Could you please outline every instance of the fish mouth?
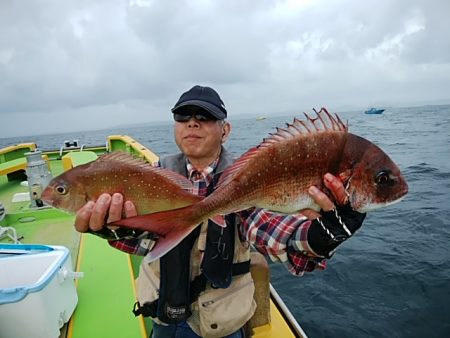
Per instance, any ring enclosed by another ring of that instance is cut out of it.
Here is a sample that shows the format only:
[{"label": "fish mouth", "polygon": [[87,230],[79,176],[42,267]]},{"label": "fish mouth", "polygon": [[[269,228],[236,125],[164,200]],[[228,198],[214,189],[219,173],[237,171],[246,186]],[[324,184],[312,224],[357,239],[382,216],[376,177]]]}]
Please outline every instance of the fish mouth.
[{"label": "fish mouth", "polygon": [[43,198],[41,200],[45,203],[49,205],[53,205],[54,201],[55,200],[51,200]]},{"label": "fish mouth", "polygon": [[404,188],[404,189],[401,193],[402,196],[406,195],[409,191],[408,185],[407,187]]},{"label": "fish mouth", "polygon": [[395,203],[398,201],[402,200],[407,194],[408,192],[408,188],[406,185],[406,187],[393,196],[392,202],[393,201]]},{"label": "fish mouth", "polygon": [[46,204],[50,206],[54,206],[55,201],[54,199],[50,199],[42,195],[41,198],[42,201]]},{"label": "fish mouth", "polygon": [[374,203],[370,203],[360,210],[358,210],[359,212],[364,213],[365,213],[377,210],[381,208],[382,208],[396,204],[403,200],[406,196],[407,195],[403,195],[398,198],[395,199],[387,202]]},{"label": "fish mouth", "polygon": [[390,199],[386,201],[379,201],[372,199],[369,200],[360,207],[357,206],[357,201],[356,190],[349,194],[349,201],[352,208],[356,211],[361,213],[365,213],[396,204],[401,201],[405,198],[408,192],[408,186],[406,186],[396,194],[392,195]]},{"label": "fish mouth", "polygon": [[49,193],[47,193],[47,189],[46,191],[45,189],[41,196],[41,200],[47,204],[49,205],[53,205],[54,199],[49,198]]},{"label": "fish mouth", "polygon": [[390,201],[380,202],[373,202],[369,203],[364,207],[360,210],[358,210],[358,212],[365,213],[372,211],[389,206],[396,204],[400,202],[405,198],[407,193],[407,188],[406,191],[402,191],[395,195]]}]

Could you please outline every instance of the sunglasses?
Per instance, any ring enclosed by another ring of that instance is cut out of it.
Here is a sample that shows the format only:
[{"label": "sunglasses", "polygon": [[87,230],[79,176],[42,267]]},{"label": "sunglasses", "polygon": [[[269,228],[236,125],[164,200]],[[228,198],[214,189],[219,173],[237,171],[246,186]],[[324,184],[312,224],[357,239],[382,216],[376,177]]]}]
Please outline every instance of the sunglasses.
[{"label": "sunglasses", "polygon": [[173,116],[175,121],[178,122],[186,122],[190,120],[193,116],[197,121],[203,122],[208,121],[217,121],[218,119],[212,115],[206,112],[196,112],[198,113],[186,114],[182,114],[174,113]]}]

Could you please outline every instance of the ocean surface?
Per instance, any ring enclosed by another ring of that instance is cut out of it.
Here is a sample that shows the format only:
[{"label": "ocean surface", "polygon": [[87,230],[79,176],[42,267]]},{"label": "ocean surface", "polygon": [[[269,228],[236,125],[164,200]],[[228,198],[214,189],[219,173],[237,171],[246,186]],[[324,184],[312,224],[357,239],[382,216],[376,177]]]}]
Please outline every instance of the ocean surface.
[{"label": "ocean surface", "polygon": [[[450,337],[450,105],[403,108],[391,108],[381,115],[366,115],[361,112],[339,112],[342,119],[348,121],[350,131],[372,141],[386,151],[402,170],[409,184],[409,195],[399,203],[368,215],[364,225],[352,239],[344,243],[328,264],[327,269],[307,274],[300,278],[293,277],[279,264],[271,263],[271,281],[303,328],[310,337]],[[131,136],[160,155],[176,152],[171,124],[159,124],[134,128],[124,128],[66,134],[0,139],[0,148],[14,143],[34,141],[43,149],[58,149],[65,140],[78,139],[81,144],[91,145],[104,144],[108,134],[125,134]],[[233,126],[231,138],[227,143],[228,149],[238,155],[250,147],[256,145],[278,126],[282,127],[293,120],[293,116],[271,117],[258,122],[254,118],[229,120]]]}]

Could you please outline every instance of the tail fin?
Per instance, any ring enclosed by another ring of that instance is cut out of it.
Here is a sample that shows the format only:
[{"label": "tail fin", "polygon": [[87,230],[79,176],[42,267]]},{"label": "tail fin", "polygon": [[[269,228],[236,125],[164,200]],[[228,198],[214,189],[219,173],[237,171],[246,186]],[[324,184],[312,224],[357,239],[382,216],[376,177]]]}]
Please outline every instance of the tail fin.
[{"label": "tail fin", "polygon": [[192,225],[186,228],[179,229],[170,231],[165,237],[160,237],[156,242],[154,246],[147,256],[150,262],[155,260],[163,256],[172,249],[176,246],[196,228],[199,224],[195,224],[197,225]]},{"label": "tail fin", "polygon": [[149,254],[149,258],[153,261],[159,258],[165,254],[178,244],[184,238],[190,234],[202,221],[202,219],[194,218],[193,215],[193,206],[188,206],[182,208],[160,212],[123,219],[109,224],[110,225],[145,231],[158,235],[159,237],[154,247]]}]

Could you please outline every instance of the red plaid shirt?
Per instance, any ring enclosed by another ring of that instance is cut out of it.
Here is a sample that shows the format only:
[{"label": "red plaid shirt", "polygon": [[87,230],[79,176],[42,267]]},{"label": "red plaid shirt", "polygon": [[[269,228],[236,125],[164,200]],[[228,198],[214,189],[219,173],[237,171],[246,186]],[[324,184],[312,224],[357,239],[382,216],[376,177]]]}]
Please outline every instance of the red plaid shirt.
[{"label": "red plaid shirt", "polygon": [[[326,260],[317,257],[313,251],[309,246],[307,240],[307,235],[311,222],[300,214],[294,215],[282,215],[269,212],[263,209],[256,209],[254,208],[243,211],[237,212],[241,220],[239,227],[241,238],[247,239],[258,251],[271,258],[272,261],[282,262],[293,275],[301,276],[305,272],[313,271],[315,268],[324,269],[326,266]],[[192,192],[201,196],[206,196],[207,188],[213,179],[213,174],[219,160],[217,160],[200,172],[195,169],[188,161],[187,164],[188,177],[193,184],[193,188]],[[152,240],[147,238],[148,234],[144,233],[140,238],[126,240],[110,241],[110,245],[122,251],[133,254],[145,256],[151,249],[154,243]]]}]

